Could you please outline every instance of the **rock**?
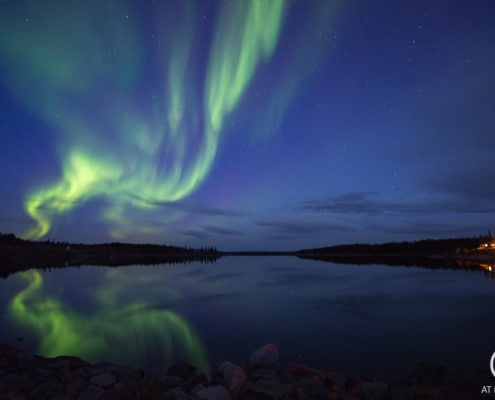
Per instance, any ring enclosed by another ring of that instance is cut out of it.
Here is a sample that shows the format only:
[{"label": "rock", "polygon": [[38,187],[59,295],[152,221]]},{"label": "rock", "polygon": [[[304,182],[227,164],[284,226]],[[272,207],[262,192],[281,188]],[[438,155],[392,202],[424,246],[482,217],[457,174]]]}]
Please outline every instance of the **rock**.
[{"label": "rock", "polygon": [[[301,400],[306,399],[318,399],[339,398],[340,389],[335,380],[331,378],[330,374],[299,364],[291,364],[288,368],[288,375],[291,382],[293,383],[288,398],[291,399]],[[340,377],[340,381],[344,380]]]},{"label": "rock", "polygon": [[189,364],[181,362],[177,362],[168,369],[165,377],[161,377],[160,381],[165,385],[179,386],[189,392],[201,385],[207,386],[208,380],[205,375],[201,372],[195,367]]},{"label": "rock", "polygon": [[60,356],[50,360],[49,359],[48,368],[60,369],[65,368],[76,369],[86,367],[90,365],[90,363],[79,358],[74,356]]},{"label": "rock", "polygon": [[78,400],[99,400],[105,392],[100,386],[89,385],[78,398]]},{"label": "rock", "polygon": [[163,393],[167,390],[159,381],[158,377],[151,375],[147,375],[137,383],[136,392],[140,399],[159,399]]},{"label": "rock", "polygon": [[318,400],[325,400],[331,398],[332,390],[324,385],[320,379],[315,379],[312,377],[305,377],[300,379],[291,386],[290,391],[288,398],[292,400],[293,399],[301,400],[305,399]]},{"label": "rock", "polygon": [[167,371],[167,375],[181,378],[185,380],[195,375],[199,372],[197,368],[189,364],[182,362],[178,362],[171,365]]},{"label": "rock", "polygon": [[77,386],[72,383],[65,385],[65,392],[69,394],[70,396],[74,397],[77,392]]},{"label": "rock", "polygon": [[59,393],[63,392],[63,386],[58,384],[53,378],[51,381],[47,381],[38,385],[31,391],[27,395],[28,399],[49,398],[54,397]]},{"label": "rock", "polygon": [[50,400],[71,400],[71,397],[69,395],[65,394],[62,393],[62,394],[55,395],[54,397],[50,398]]},{"label": "rock", "polygon": [[254,382],[260,380],[279,380],[281,379],[280,374],[280,372],[277,367],[273,366],[267,366],[269,367],[259,368],[250,371],[249,376],[249,380]]},{"label": "rock", "polygon": [[37,375],[45,377],[49,377],[51,374],[49,370],[45,368],[37,368],[36,371]]},{"label": "rock", "polygon": [[188,392],[194,391],[203,386],[204,387],[208,385],[208,380],[204,374],[199,372],[185,380],[180,386],[186,390]]},{"label": "rock", "polygon": [[33,387],[33,379],[26,373],[12,373],[2,378],[0,382],[0,393],[12,393],[14,394],[19,393],[23,393],[29,390]]},{"label": "rock", "polygon": [[388,392],[390,388],[389,383],[379,382],[362,382],[359,386],[360,393],[364,395],[366,399],[380,399],[384,397]]},{"label": "rock", "polygon": [[50,370],[59,370],[66,369],[70,368],[70,364],[69,360],[65,359],[61,357],[62,358],[57,358],[51,359],[53,360],[48,359],[46,365]]},{"label": "rock", "polygon": [[479,398],[479,389],[493,378],[487,370],[459,370],[436,364],[420,363],[414,372],[406,378],[388,383],[382,382],[364,381],[359,377],[320,371],[300,364],[291,364],[287,371],[290,384],[281,378],[278,363],[278,347],[270,343],[253,352],[246,363],[249,378],[242,368],[230,362],[219,364],[212,383],[194,366],[184,363],[174,364],[167,373],[145,374],[143,370],[109,363],[90,364],[76,357],[64,357],[48,358],[37,356],[28,356],[14,346],[0,345],[0,399],[18,400],[37,399],[62,400],[74,399],[85,400],[129,400],[133,399],[168,400],[327,400],[391,400],[438,399],[461,400]]},{"label": "rock", "polygon": [[174,389],[169,390],[161,396],[161,400],[188,400],[191,398],[190,397],[187,393],[182,390],[176,388]]},{"label": "rock", "polygon": [[109,373],[100,373],[100,374],[92,376],[89,381],[93,384],[100,387],[107,388],[113,385],[116,381],[115,377],[111,374]]},{"label": "rock", "polygon": [[212,386],[195,392],[195,396],[200,400],[232,400],[226,388],[220,384],[216,386]]},{"label": "rock", "polygon": [[228,389],[231,393],[236,394],[240,393],[247,383],[247,376],[242,368],[230,362],[226,361],[221,364],[220,365],[217,370],[217,375],[218,381]]},{"label": "rock", "polygon": [[267,344],[256,350],[249,356],[247,364],[248,369],[254,369],[263,367],[272,366],[278,367],[278,345],[271,343]]},{"label": "rock", "polygon": [[262,380],[265,381],[281,381],[279,366],[278,365],[278,347],[276,344],[270,343],[254,351],[249,357],[246,364],[249,380],[254,382]]},{"label": "rock", "polygon": [[87,369],[89,377],[98,373],[109,373],[115,376],[117,380],[122,381],[130,381],[128,380],[136,381],[142,379],[144,376],[144,372],[142,369],[138,369],[116,364],[108,363],[98,363]]},{"label": "rock", "polygon": [[178,386],[185,381],[184,380],[184,379],[179,377],[166,375],[161,375],[159,378],[160,383],[165,387],[168,388],[174,388]]},{"label": "rock", "polygon": [[[101,374],[103,381],[101,382],[96,381],[95,386],[102,385],[106,388],[105,383],[110,383],[103,380],[110,379],[106,374],[114,376],[114,383],[109,386],[121,383],[125,386],[124,393],[135,393],[139,382],[144,378],[144,371],[141,369],[133,368],[117,364],[107,363],[98,363],[84,368],[77,369],[72,381],[78,388],[79,392],[88,385],[86,382]],[[117,392],[122,392],[120,388]],[[113,389],[111,393],[116,392]],[[119,397],[114,398],[118,399]]]},{"label": "rock", "polygon": [[287,370],[287,374],[290,380],[295,381],[305,378],[309,377],[321,380],[323,382],[325,379],[325,374],[320,371],[306,366],[301,364],[290,364]]},{"label": "rock", "polygon": [[260,380],[256,382],[250,382],[247,387],[246,393],[248,399],[253,400],[279,400],[284,398],[289,389],[289,384],[280,381],[268,380]]}]

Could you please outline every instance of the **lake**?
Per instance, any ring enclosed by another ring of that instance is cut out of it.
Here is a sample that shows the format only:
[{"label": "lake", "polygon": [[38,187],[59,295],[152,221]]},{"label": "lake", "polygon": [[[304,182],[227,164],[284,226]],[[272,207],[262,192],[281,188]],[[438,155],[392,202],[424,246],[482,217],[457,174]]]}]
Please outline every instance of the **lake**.
[{"label": "lake", "polygon": [[389,374],[410,369],[417,361],[430,361],[460,367],[475,367],[487,370],[490,357],[495,350],[495,281],[489,272],[374,265],[348,265],[302,259],[292,256],[228,256],[208,264],[199,263],[120,267],[86,266],[22,272],[0,280],[1,331],[0,342],[18,345],[29,352],[47,356],[75,355],[93,362],[104,360],[138,366],[151,370],[163,368],[180,359],[189,361],[207,372],[224,359],[241,364],[254,349],[271,342],[279,345],[281,366],[296,362],[331,371],[372,375]]}]

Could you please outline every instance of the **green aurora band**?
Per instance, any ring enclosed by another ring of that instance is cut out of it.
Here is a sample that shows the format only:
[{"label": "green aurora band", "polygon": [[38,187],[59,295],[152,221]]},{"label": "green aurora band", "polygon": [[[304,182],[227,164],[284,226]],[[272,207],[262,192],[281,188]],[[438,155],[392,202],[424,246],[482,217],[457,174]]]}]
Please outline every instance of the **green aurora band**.
[{"label": "green aurora band", "polygon": [[75,355],[90,361],[98,361],[103,357],[122,363],[135,363],[141,355],[146,353],[146,348],[153,344],[153,352],[160,348],[167,360],[174,360],[175,354],[180,354],[207,374],[209,374],[209,364],[199,337],[188,324],[186,320],[171,310],[152,308],[143,302],[135,301],[122,307],[116,297],[122,289],[119,285],[119,275],[111,272],[108,277],[113,284],[100,290],[96,296],[99,306],[98,311],[89,318],[85,318],[58,300],[43,293],[43,277],[37,270],[30,270],[19,274],[28,285],[12,299],[9,308],[9,314],[17,322],[35,331],[41,341],[37,351],[45,356],[52,357],[62,355]]},{"label": "green aurora band", "polygon": [[[99,2],[91,1],[65,3],[57,0],[16,2],[7,0],[0,4],[0,59],[4,65],[5,83],[12,94],[37,118],[41,119],[55,136],[55,151],[60,164],[60,178],[40,178],[24,198],[24,210],[36,223],[21,236],[31,239],[40,239],[48,234],[59,217],[94,199],[100,201],[100,219],[109,223],[111,237],[122,238],[132,231],[151,232],[159,228],[133,224],[128,209],[149,211],[161,203],[178,201],[191,194],[205,180],[213,165],[225,127],[225,120],[238,106],[261,65],[274,55],[288,11],[289,2],[281,0],[257,0],[214,3],[216,13],[210,35],[200,29],[200,3],[195,1],[169,2],[165,11],[159,4],[150,5],[149,15],[142,12],[138,2],[119,0]],[[319,34],[320,24],[333,11],[335,2],[312,2],[310,20],[320,21],[308,28],[309,36],[300,51],[320,47],[311,37]],[[294,84],[279,82],[273,86],[288,95],[271,95],[266,108],[279,114],[295,91]],[[289,66],[284,74],[300,72]],[[134,15],[146,16],[145,23]],[[293,64],[302,70],[301,60]],[[151,75],[154,87],[148,83]]]}]

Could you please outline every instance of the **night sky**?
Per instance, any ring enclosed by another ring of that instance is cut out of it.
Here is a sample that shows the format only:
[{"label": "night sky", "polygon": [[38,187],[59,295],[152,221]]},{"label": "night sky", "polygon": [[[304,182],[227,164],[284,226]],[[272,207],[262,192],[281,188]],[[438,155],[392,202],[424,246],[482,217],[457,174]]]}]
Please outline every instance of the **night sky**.
[{"label": "night sky", "polygon": [[147,242],[193,246],[215,246],[222,250],[290,250],[343,243],[388,241],[480,235],[495,227],[495,3],[491,0],[464,0],[230,1],[102,1],[0,0],[0,231],[31,239],[95,243],[105,241]]}]

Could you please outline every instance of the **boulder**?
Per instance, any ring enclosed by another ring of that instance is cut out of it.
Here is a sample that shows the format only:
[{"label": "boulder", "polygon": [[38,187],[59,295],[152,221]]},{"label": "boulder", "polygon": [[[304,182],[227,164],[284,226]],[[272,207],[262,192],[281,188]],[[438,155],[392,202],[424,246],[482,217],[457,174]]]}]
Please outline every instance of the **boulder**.
[{"label": "boulder", "polygon": [[278,346],[273,343],[269,343],[254,351],[249,357],[247,363],[248,369],[255,369],[264,367],[273,366],[278,368]]},{"label": "boulder", "polygon": [[278,345],[271,343],[265,345],[251,353],[247,361],[246,366],[250,381],[257,381],[261,380],[270,381],[270,380],[277,381],[281,380],[278,359]]},{"label": "boulder", "polygon": [[225,387],[221,385],[211,386],[203,389],[196,392],[195,393],[196,398],[200,400],[232,400],[228,392]]},{"label": "boulder", "polygon": [[230,362],[226,361],[219,365],[216,376],[218,381],[228,389],[231,393],[236,394],[240,393],[245,386],[247,382],[247,376],[242,368]]},{"label": "boulder", "polygon": [[167,373],[167,375],[177,377],[182,379],[185,380],[197,374],[198,374],[199,370],[195,367],[192,365],[182,362],[176,362],[168,368]]},{"label": "boulder", "polygon": [[115,377],[111,374],[109,373],[101,373],[96,375],[95,375],[90,378],[90,383],[100,387],[107,388],[113,385],[116,381]]},{"label": "boulder", "polygon": [[47,359],[47,364],[48,368],[53,369],[75,369],[90,366],[90,363],[79,358],[74,356],[61,356],[51,359]]},{"label": "boulder", "polygon": [[318,379],[314,379],[311,377],[305,377],[292,384],[289,392],[288,399],[293,400],[326,400],[333,397],[331,396],[336,393],[331,389],[327,387]]},{"label": "boulder", "polygon": [[287,373],[289,380],[293,381],[297,381],[304,378],[312,378],[321,380],[323,382],[325,379],[325,374],[320,371],[306,366],[301,364],[296,364],[294,363],[289,365],[287,369]]},{"label": "boulder", "polygon": [[289,384],[278,380],[260,380],[256,382],[250,382],[247,386],[246,393],[248,399],[253,400],[279,400],[284,399],[289,389]]},{"label": "boulder", "polygon": [[104,393],[104,389],[100,387],[92,385],[89,385],[82,393],[78,398],[78,400],[98,400],[102,397]]},{"label": "boulder", "polygon": [[178,386],[185,381],[183,379],[179,377],[167,375],[163,374],[165,375],[160,375],[159,378],[161,384],[168,389],[170,388],[174,388]]},{"label": "boulder", "polygon": [[249,380],[254,382],[260,380],[281,380],[280,372],[278,368],[279,367],[273,366],[266,366],[268,367],[258,368],[249,371]]},{"label": "boulder", "polygon": [[367,399],[381,399],[389,392],[390,386],[388,383],[382,382],[365,382],[367,381],[361,383],[359,389],[361,394]]},{"label": "boulder", "polygon": [[198,371],[198,372],[190,377],[184,381],[183,382],[180,386],[188,392],[194,391],[198,390],[198,388],[206,387],[208,384],[208,380],[206,376],[202,373]]},{"label": "boulder", "polygon": [[69,395],[61,393],[62,394],[58,394],[50,399],[51,400],[71,400],[71,397]]},{"label": "boulder", "polygon": [[104,362],[106,363],[98,363],[83,369],[86,373],[88,377],[95,375],[99,373],[108,373],[114,375],[117,381],[127,382],[130,381],[138,381],[144,377],[144,371],[141,369],[133,368],[128,366],[110,363]]},{"label": "boulder", "polygon": [[185,392],[177,388],[175,388],[169,390],[165,392],[161,398],[161,400],[189,400],[191,397]]}]

